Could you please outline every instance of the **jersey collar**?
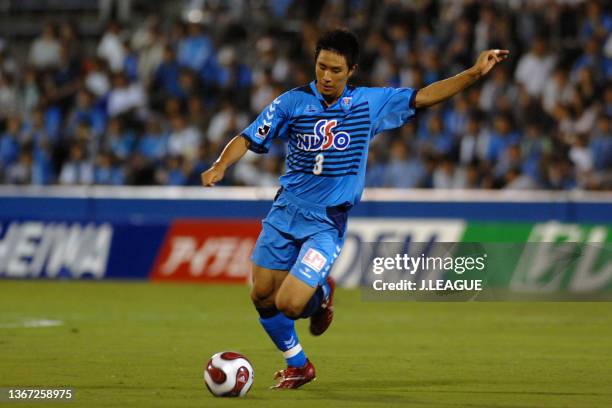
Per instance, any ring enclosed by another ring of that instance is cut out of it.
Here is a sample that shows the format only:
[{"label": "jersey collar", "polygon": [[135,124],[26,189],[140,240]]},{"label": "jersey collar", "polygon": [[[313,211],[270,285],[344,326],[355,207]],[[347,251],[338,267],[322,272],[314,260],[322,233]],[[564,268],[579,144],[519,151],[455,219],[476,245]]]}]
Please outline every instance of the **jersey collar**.
[{"label": "jersey collar", "polygon": [[344,111],[349,110],[353,99],[349,97],[350,86],[346,85],[341,95],[335,103],[331,105],[327,106],[326,102],[323,96],[321,95],[316,86],[316,80],[310,81],[310,87],[313,93],[321,103],[322,107],[326,109],[330,108],[335,105],[339,103]]}]

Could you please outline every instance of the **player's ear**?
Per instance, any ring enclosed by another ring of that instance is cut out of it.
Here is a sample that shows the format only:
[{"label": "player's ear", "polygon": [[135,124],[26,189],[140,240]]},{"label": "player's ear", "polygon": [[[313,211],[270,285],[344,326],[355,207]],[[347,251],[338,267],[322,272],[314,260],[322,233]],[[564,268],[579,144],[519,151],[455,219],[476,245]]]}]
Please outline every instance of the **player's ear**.
[{"label": "player's ear", "polygon": [[355,63],[353,66],[349,68],[348,77],[350,78],[356,71],[358,67],[357,63],[356,65]]}]

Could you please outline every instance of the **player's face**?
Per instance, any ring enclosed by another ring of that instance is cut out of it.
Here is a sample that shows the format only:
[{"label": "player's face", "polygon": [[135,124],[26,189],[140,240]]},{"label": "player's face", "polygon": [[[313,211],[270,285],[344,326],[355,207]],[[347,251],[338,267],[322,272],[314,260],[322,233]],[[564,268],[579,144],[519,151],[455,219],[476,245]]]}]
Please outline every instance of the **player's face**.
[{"label": "player's face", "polygon": [[326,50],[321,50],[316,61],[316,67],[317,89],[326,100],[330,104],[336,101],[342,93],[348,80],[352,74],[354,70],[349,68],[345,57],[332,51]]}]

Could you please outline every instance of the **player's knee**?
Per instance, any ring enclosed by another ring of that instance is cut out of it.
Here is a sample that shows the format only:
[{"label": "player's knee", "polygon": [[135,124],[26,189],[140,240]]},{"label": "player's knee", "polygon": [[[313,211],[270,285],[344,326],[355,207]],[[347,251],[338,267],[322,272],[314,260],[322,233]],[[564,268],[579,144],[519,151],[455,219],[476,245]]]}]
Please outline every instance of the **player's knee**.
[{"label": "player's knee", "polygon": [[288,317],[293,318],[297,318],[301,315],[304,305],[297,302],[293,299],[288,297],[277,296],[275,302],[276,308]]},{"label": "player's knee", "polygon": [[258,284],[255,282],[251,290],[251,299],[256,308],[268,308],[274,306],[274,287]]}]

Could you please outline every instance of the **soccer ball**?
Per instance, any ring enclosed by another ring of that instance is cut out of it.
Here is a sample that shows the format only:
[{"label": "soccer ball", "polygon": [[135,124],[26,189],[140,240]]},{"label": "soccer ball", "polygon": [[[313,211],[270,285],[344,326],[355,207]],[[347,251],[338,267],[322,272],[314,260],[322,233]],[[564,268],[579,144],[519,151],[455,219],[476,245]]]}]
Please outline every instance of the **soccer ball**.
[{"label": "soccer ball", "polygon": [[208,362],[204,371],[204,381],[209,391],[214,395],[220,397],[242,397],[246,395],[252,386],[254,378],[254,371],[252,366],[248,360],[242,355],[238,353],[229,351],[215,353]]}]

